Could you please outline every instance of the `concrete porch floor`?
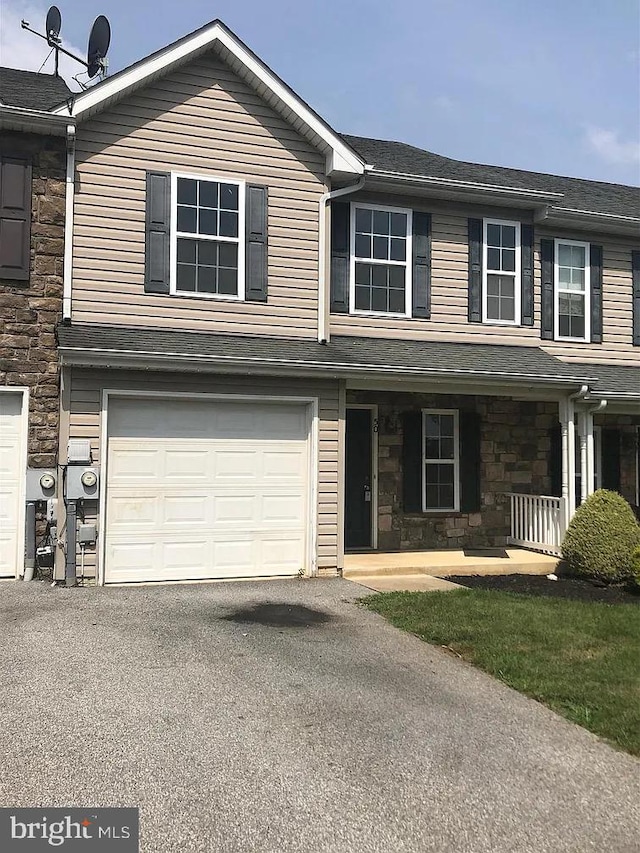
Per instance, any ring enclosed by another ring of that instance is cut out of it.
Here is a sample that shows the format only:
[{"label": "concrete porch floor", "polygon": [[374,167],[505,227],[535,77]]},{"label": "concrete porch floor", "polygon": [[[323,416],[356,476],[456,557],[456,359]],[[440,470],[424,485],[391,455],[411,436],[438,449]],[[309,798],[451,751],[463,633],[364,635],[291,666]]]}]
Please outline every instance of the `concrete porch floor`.
[{"label": "concrete porch floor", "polygon": [[[529,574],[548,575],[556,570],[559,560],[555,557],[518,548],[508,548],[503,550],[506,556],[488,556],[468,555],[459,550],[382,553],[374,552],[345,555],[343,577],[380,591],[448,590],[457,588],[456,584],[439,580],[448,576],[474,575]],[[492,554],[503,549],[491,549]]]}]

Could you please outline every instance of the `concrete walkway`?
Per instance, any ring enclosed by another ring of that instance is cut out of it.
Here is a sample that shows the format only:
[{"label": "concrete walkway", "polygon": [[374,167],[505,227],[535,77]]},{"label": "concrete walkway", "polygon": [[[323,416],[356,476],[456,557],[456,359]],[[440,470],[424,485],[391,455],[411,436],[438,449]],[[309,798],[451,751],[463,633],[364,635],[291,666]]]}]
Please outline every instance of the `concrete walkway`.
[{"label": "concrete walkway", "polygon": [[143,853],[453,853],[637,852],[640,822],[640,763],[450,655],[401,632],[355,603],[364,589],[342,580],[274,582],[67,590],[34,583],[3,584],[0,590],[0,756],[0,806],[132,805],[140,808]]}]

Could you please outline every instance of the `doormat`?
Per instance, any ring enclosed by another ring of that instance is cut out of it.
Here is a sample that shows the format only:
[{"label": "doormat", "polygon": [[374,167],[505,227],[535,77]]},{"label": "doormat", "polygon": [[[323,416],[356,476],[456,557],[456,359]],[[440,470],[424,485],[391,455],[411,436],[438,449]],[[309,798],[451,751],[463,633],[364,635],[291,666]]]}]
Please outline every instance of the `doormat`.
[{"label": "doormat", "polygon": [[478,549],[463,549],[464,556],[469,557],[479,557],[502,558],[509,559],[509,555],[505,549],[501,548],[482,548]]}]

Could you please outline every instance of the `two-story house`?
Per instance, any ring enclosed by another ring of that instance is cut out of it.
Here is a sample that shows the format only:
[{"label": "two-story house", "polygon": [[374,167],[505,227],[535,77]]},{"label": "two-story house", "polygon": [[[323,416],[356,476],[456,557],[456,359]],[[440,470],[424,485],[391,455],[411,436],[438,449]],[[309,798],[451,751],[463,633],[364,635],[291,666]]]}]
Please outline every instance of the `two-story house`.
[{"label": "two-story house", "polygon": [[[105,80],[54,112],[76,122],[74,184],[66,227],[72,254],[64,282],[64,318],[58,330],[62,374],[60,448],[70,439],[88,439],[100,480],[81,507],[85,520],[97,520],[98,542],[83,551],[84,570],[102,583],[334,573],[342,568],[346,549],[433,549],[505,545],[509,541],[557,553],[560,536],[577,502],[599,485],[619,489],[631,502],[638,503],[638,429],[640,419],[640,211],[635,188],[459,162],[402,144],[339,135],[221,23],[216,21]],[[76,572],[76,553],[67,554],[67,576]]]},{"label": "two-story house", "polygon": [[24,565],[26,467],[56,470],[58,452],[59,370],[54,329],[62,315],[62,297],[67,127],[73,120],[49,112],[69,95],[68,87],[60,77],[0,67],[0,578],[21,575]]}]

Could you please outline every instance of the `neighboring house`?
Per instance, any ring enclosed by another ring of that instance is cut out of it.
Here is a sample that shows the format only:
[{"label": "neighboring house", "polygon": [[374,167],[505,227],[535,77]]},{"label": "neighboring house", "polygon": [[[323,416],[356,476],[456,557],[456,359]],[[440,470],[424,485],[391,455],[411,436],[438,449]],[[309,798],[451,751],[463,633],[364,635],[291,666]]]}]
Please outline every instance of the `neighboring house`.
[{"label": "neighboring house", "polygon": [[559,538],[577,502],[601,484],[638,503],[638,430],[640,415],[640,214],[637,188],[461,163],[402,144],[338,135],[221,23],[216,21],[107,79],[54,112],[76,121],[75,192],[67,233],[73,232],[73,255],[65,282],[64,319],[58,331],[62,370],[61,439],[88,439],[101,480],[80,510],[98,522],[98,543],[82,554],[86,572],[105,582],[337,573],[347,549],[482,547],[518,542],[557,554]]},{"label": "neighboring house", "polygon": [[59,372],[54,331],[62,313],[63,251],[65,206],[66,128],[70,119],[51,115],[48,111],[66,98],[70,92],[61,78],[0,67],[0,577],[13,577],[23,569],[25,514],[25,487],[27,466],[56,469],[58,450]]}]

